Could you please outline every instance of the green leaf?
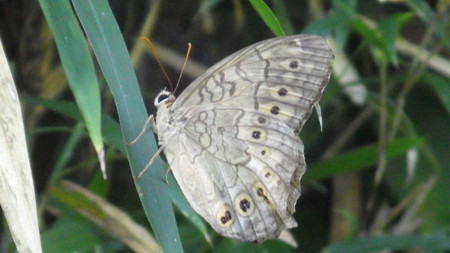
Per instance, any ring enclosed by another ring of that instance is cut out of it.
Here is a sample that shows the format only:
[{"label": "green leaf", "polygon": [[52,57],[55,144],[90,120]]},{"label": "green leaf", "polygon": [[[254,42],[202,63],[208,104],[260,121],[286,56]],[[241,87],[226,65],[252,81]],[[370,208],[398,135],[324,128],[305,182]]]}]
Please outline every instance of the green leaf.
[{"label": "green leaf", "polygon": [[251,3],[253,7],[262,19],[272,32],[273,33],[277,36],[284,36],[286,35],[283,29],[277,19],[275,15],[263,0],[250,0],[250,4]]},{"label": "green leaf", "polygon": [[[336,155],[330,159],[318,163],[309,168],[302,179],[304,182],[308,182],[320,180],[331,177],[337,174],[347,173],[364,169],[376,164],[378,160],[378,145],[375,143],[367,146],[343,153]],[[404,138],[402,139],[398,139],[388,142],[386,150],[387,158],[392,158],[400,155],[409,149],[421,144],[423,142],[423,138]]]},{"label": "green leaf", "polygon": [[394,65],[398,65],[397,53],[396,48],[396,41],[400,33],[401,25],[406,21],[413,17],[413,13],[402,13],[400,14],[394,15],[384,19],[379,23],[377,30],[382,34],[381,39],[382,44],[384,53],[388,61],[393,63]]},{"label": "green leaf", "polygon": [[42,238],[43,252],[49,253],[72,252],[94,252],[97,247],[102,244],[102,235],[100,230],[96,229],[94,225],[89,221],[78,216],[77,218],[66,214],[64,218],[59,218],[51,228],[42,233]]},{"label": "green leaf", "polygon": [[352,26],[369,44],[373,55],[375,60],[379,63],[392,63],[397,65],[397,60],[395,43],[399,35],[401,25],[405,20],[409,19],[412,15],[410,12],[405,14],[400,14],[389,17],[381,21],[375,28],[370,25],[364,17],[360,16],[356,16],[352,21]]},{"label": "green leaf", "polygon": [[119,208],[109,202],[102,196],[96,194],[81,186],[69,181],[63,181],[57,185],[53,185],[48,188],[48,193],[53,199],[75,211],[108,232],[113,237],[119,240],[135,251],[141,251],[145,249],[149,252],[158,252],[162,250],[156,243],[154,239],[146,229],[140,224],[134,221],[129,215]]},{"label": "green leaf", "polygon": [[49,180],[49,185],[56,183],[60,178],[63,172],[63,170],[67,165],[71,158],[74,153],[75,148],[82,138],[83,134],[85,133],[84,129],[84,125],[81,123],[76,124],[71,133],[60,153],[53,169],[52,168],[52,173]]},{"label": "green leaf", "polygon": [[363,38],[369,43],[372,54],[375,60],[379,63],[385,63],[389,62],[389,59],[387,51],[383,42],[383,36],[377,28],[373,28],[367,24],[367,23],[362,17],[358,17],[352,20],[352,26],[361,36]]},{"label": "green leaf", "polygon": [[21,96],[20,99],[22,102],[41,106],[65,116],[73,119],[78,121],[82,121],[82,116],[79,109],[76,105],[75,103],[69,101],[59,100],[52,100],[46,99],[39,97],[35,97]]},{"label": "green leaf", "polygon": [[87,45],[81,29],[69,1],[65,0],[58,1],[46,0],[38,0],[54,37],[65,73],[71,90],[79,107],[89,134],[95,149],[98,154],[103,153],[103,147],[100,116],[101,112],[101,107],[99,85],[96,75],[94,65]]},{"label": "green leaf", "polygon": [[354,253],[376,252],[386,250],[397,250],[420,249],[426,252],[433,252],[437,251],[450,250],[450,237],[439,234],[433,235],[402,236],[390,235],[351,240],[339,242],[327,247],[322,251],[325,253],[343,252],[350,253],[356,252]]},{"label": "green leaf", "polygon": [[[147,118],[147,114],[125,43],[107,1],[103,0],[73,0],[74,7],[91,44],[102,71],[114,97],[125,143],[133,140],[141,130]],[[165,252],[183,252],[174,215],[172,204],[168,194],[167,186],[164,181],[165,170],[159,158],[153,164],[135,183],[143,206],[156,237]],[[146,133],[140,138],[138,142],[126,148],[129,160],[134,177],[147,165],[152,155],[156,153],[157,145],[152,134]]]},{"label": "green leaf", "polygon": [[[57,100],[49,100],[38,97],[30,97],[22,96],[21,101],[26,103],[43,106],[50,110],[60,114],[78,121],[82,121],[82,117],[78,107],[73,103],[69,101]],[[114,146],[120,150],[124,154],[126,154],[125,146],[123,140],[122,134],[121,133],[120,126],[117,121],[106,115],[102,115],[101,119],[102,121],[102,127],[103,137],[106,143]]]},{"label": "green leaf", "polygon": [[333,34],[338,45],[343,46],[347,40],[350,33],[351,24],[352,20],[357,14],[357,0],[333,0],[332,3],[334,14],[332,17],[334,22],[329,26],[335,31]]}]

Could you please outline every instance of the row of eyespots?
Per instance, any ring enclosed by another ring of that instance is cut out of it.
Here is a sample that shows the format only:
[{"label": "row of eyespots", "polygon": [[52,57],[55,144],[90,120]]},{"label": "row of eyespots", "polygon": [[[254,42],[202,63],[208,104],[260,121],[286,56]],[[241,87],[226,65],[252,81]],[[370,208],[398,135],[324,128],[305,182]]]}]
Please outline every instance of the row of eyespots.
[{"label": "row of eyespots", "polygon": [[[250,195],[246,193],[241,193],[235,198],[234,205],[236,212],[242,216],[247,217],[253,213],[255,209],[255,205]],[[219,224],[223,227],[227,227],[231,225],[234,220],[230,207],[225,206],[220,209],[218,213],[217,217]],[[261,201],[265,201],[268,205],[272,205],[272,203],[269,199],[267,194],[267,190],[261,182],[257,182],[253,187],[254,193],[256,200]],[[266,171],[265,177],[269,179],[272,175],[271,172]]]},{"label": "row of eyespots", "polygon": [[[252,214],[254,210],[254,204],[250,196],[246,193],[240,193],[235,200],[235,210],[243,216],[248,216]],[[230,226],[234,221],[229,207],[225,206],[219,211],[218,216],[219,224],[224,227]],[[270,204],[270,200],[268,199],[265,187],[258,181],[255,185],[255,194],[258,200],[263,200]],[[254,128],[251,133],[251,137],[256,140],[260,140],[266,134],[264,130]],[[264,125],[268,122],[267,118],[261,116],[257,116],[256,121],[259,125]],[[277,92],[280,97],[286,97],[289,91],[285,88],[280,88]],[[270,109],[270,113],[277,116],[280,112],[280,107],[275,105]],[[270,181],[273,177],[272,171],[270,169],[266,169],[264,176]],[[260,154],[263,156],[269,155],[269,147],[264,147],[260,150]],[[289,66],[293,69],[298,67],[298,61],[292,61]]]}]

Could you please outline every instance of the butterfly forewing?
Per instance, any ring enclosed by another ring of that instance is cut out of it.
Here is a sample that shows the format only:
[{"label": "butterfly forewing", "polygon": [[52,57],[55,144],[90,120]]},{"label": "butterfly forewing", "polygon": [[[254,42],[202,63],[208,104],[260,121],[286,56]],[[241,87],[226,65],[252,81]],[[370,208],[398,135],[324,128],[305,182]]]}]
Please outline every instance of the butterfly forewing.
[{"label": "butterfly forewing", "polygon": [[265,239],[278,237],[281,231],[297,225],[292,216],[295,210],[295,204],[300,194],[300,178],[306,168],[303,151],[303,145],[297,134],[311,113],[314,104],[318,102],[327,83],[331,72],[330,62],[333,57],[332,51],[326,40],[320,37],[308,35],[297,35],[270,39],[240,50],[215,65],[191,84],[173,104],[168,103],[158,107],[157,125],[159,136],[172,171],[183,192],[193,208],[210,223],[215,230],[223,235],[246,241],[260,241]]},{"label": "butterfly forewing", "polygon": [[[188,111],[192,106],[207,106],[211,104],[224,103],[231,106],[233,105],[241,107],[246,106],[268,112],[272,109],[272,113],[279,113],[278,117],[286,120],[289,125],[295,129],[300,129],[311,113],[313,104],[320,99],[322,92],[328,81],[331,71],[330,62],[334,55],[326,40],[322,37],[307,35],[296,35],[276,38],[260,42],[239,51],[229,56],[212,67],[192,83],[179,97],[172,108],[180,112]],[[282,104],[286,104],[285,110],[281,110]],[[274,101],[281,102],[277,107]]]}]

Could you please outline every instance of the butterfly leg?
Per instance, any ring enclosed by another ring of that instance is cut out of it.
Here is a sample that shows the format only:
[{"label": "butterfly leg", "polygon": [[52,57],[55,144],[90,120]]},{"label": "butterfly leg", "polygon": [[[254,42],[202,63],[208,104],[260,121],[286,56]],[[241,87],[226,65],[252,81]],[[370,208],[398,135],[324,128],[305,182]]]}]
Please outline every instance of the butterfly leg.
[{"label": "butterfly leg", "polygon": [[127,147],[128,146],[135,144],[144,134],[148,129],[150,125],[153,131],[153,132],[157,133],[156,123],[155,122],[154,116],[155,115],[151,114],[146,121],[142,129],[136,138],[131,141],[126,143]]},{"label": "butterfly leg", "polygon": [[[140,179],[141,177],[153,163],[154,161],[160,154],[164,148],[164,146],[160,146],[156,152],[145,167],[139,173],[135,179],[136,180]],[[167,175],[166,178],[167,180]]]},{"label": "butterfly leg", "polygon": [[170,166],[166,171],[165,176],[165,182],[168,186],[169,184],[168,177],[171,170]]}]

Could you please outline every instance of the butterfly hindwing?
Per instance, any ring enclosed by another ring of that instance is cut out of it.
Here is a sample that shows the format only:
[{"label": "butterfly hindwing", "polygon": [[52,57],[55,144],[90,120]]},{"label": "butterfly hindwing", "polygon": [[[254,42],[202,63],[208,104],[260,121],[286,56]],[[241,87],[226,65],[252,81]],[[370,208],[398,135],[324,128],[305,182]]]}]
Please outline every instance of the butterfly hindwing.
[{"label": "butterfly hindwing", "polygon": [[166,152],[172,171],[193,208],[207,220],[218,233],[248,241],[255,241],[268,238],[276,238],[282,230],[297,225],[292,217],[295,201],[300,194],[299,177],[304,172],[303,144],[293,133],[289,136],[283,133],[288,130],[285,125],[280,125],[278,121],[268,121],[258,127],[253,125],[258,118],[247,117],[248,113],[237,109],[215,108],[208,111],[198,112],[185,123],[185,130],[167,142]]}]

